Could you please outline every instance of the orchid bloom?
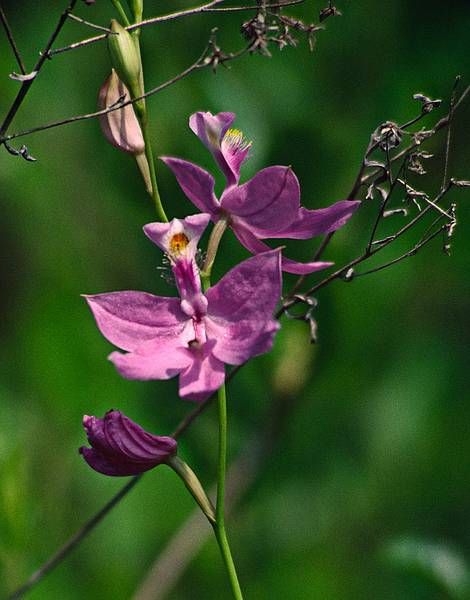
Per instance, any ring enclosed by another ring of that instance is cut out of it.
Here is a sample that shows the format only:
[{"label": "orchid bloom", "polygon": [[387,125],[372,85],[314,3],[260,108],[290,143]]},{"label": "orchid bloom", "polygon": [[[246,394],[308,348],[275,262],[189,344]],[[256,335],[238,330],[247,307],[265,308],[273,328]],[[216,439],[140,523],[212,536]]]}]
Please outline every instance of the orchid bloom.
[{"label": "orchid bloom", "polygon": [[[309,239],[317,235],[332,232],[344,225],[360,204],[356,201],[340,201],[326,208],[311,210],[300,207],[300,189],[298,180],[289,166],[272,166],[261,170],[246,183],[239,185],[241,167],[248,156],[252,144],[245,140],[241,132],[230,128],[235,118],[233,113],[223,112],[216,115],[206,112],[197,112],[190,117],[189,126],[208,148],[226,178],[226,186],[219,201],[215,195],[213,176],[197,165],[179,158],[162,157],[163,161],[170,167],[184,193],[201,211],[209,213],[214,222],[224,215],[229,215],[229,223],[240,242],[253,254],[269,251],[269,247],[261,240],[269,238]],[[282,269],[290,273],[305,274],[331,266],[332,262],[319,262],[301,263],[282,257]]]},{"label": "orchid bloom", "polygon": [[182,220],[175,219],[169,223],[152,223],[144,227],[145,234],[168,254],[171,262],[180,297],[162,297],[143,292],[127,291],[85,296],[101,332],[107,339],[127,353],[113,352],[109,357],[121,375],[129,379],[145,380],[154,379],[169,379],[179,374],[179,393],[182,398],[198,401],[206,399],[223,384],[225,379],[224,364],[239,365],[254,356],[264,353],[271,348],[274,335],[279,326],[272,316],[281,292],[280,250],[274,250],[249,258],[232,269],[215,285],[202,294],[199,274],[194,258],[198,241],[210,219],[209,214],[198,214]]},{"label": "orchid bloom", "polygon": [[118,411],[112,410],[106,413],[103,419],[92,416],[84,415],[83,424],[91,447],[81,447],[79,451],[87,463],[97,472],[111,476],[128,476],[140,474],[161,464],[165,463],[175,455],[177,450],[177,443],[172,437],[156,436],[143,430],[140,426]]}]

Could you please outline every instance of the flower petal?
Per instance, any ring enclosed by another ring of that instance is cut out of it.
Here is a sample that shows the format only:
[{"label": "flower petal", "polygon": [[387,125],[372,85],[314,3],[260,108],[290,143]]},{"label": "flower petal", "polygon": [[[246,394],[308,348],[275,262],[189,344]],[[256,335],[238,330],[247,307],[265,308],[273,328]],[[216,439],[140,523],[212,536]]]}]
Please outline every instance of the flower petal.
[{"label": "flower petal", "polygon": [[[187,244],[191,251],[191,255],[195,255],[198,242],[210,220],[211,216],[208,212],[189,216],[184,219],[173,219],[168,223],[156,222],[147,224],[143,228],[144,234],[164,252],[171,255],[174,251],[171,243],[173,238],[178,235],[184,234]],[[187,253],[178,248],[178,255],[187,255]]]},{"label": "flower petal", "polygon": [[206,318],[206,331],[209,338],[217,340],[212,352],[218,359],[225,363],[236,365],[242,364],[250,358],[267,352],[271,349],[274,337],[280,326],[277,322],[270,318],[268,322],[258,322],[254,320],[241,320],[233,322],[220,319],[214,319]]},{"label": "flower petal", "polygon": [[146,465],[142,469],[142,465],[130,463],[122,463],[114,462],[94,449],[86,447],[82,447],[78,450],[89,466],[96,471],[102,474],[110,476],[133,476],[151,469],[155,465]]},{"label": "flower petal", "polygon": [[152,353],[147,348],[145,354],[134,352],[125,354],[118,352],[111,353],[108,358],[115,366],[120,374],[127,379],[136,380],[169,379],[175,376],[187,367],[190,362],[183,346],[176,347],[172,344],[159,344],[158,348],[154,348]]},{"label": "flower petal", "polygon": [[274,234],[268,235],[261,235],[258,237],[292,238],[295,239],[309,239],[317,235],[332,232],[340,228],[345,224],[360,205],[360,201],[346,201],[337,202],[329,207],[313,210],[308,210],[304,208],[300,208],[297,218],[286,228]]},{"label": "flower petal", "polygon": [[280,250],[272,250],[245,260],[231,270],[215,285],[205,292],[208,300],[208,317],[218,322],[220,320],[235,323],[239,321],[252,321],[259,324],[268,322],[272,319],[272,315],[281,293]]},{"label": "flower petal", "polygon": [[177,180],[181,188],[189,200],[201,211],[209,213],[213,216],[217,215],[220,211],[220,206],[214,192],[214,186],[215,184],[213,176],[200,167],[188,161],[176,158],[168,157],[161,157],[161,160],[171,169]]},{"label": "flower petal", "polygon": [[191,363],[189,367],[179,375],[179,393],[181,398],[201,402],[205,400],[221,386],[225,380],[225,375],[224,364],[214,356],[212,351],[216,342],[210,341],[204,344],[201,348],[196,350],[190,349],[185,352],[191,356]]},{"label": "flower petal", "polygon": [[116,476],[126,476],[139,474],[165,462],[176,453],[177,443],[174,439],[164,436],[156,436],[144,430],[134,422],[118,411],[107,412],[103,419],[85,416],[83,422],[91,448],[83,447],[79,449],[85,460],[94,470],[107,475]]},{"label": "flower petal", "polygon": [[[305,263],[295,261],[282,256],[281,267],[283,271],[299,275],[308,274],[332,266],[333,262],[325,262],[321,261]],[[260,240],[249,230],[239,225],[231,227],[241,243],[251,252],[255,254],[264,253],[270,250],[269,246]]]},{"label": "flower petal", "polygon": [[183,330],[188,318],[180,309],[180,299],[155,296],[149,293],[132,291],[125,291],[84,296],[93,313],[101,333],[112,343],[124,350],[133,351],[146,342],[153,339],[176,342]]},{"label": "flower petal", "polygon": [[144,430],[136,423],[132,421],[120,412],[113,410],[105,414],[104,421],[104,431],[107,438],[116,455],[121,454],[125,458],[138,462],[150,462],[155,466],[165,461],[176,452],[177,444],[175,440],[169,437],[161,436],[155,436]]},{"label": "flower petal", "polygon": [[227,179],[228,185],[232,185],[238,182],[239,176],[240,161],[230,161],[231,154],[230,149],[226,147],[224,153],[223,148],[223,140],[227,132],[235,118],[235,113],[223,112],[213,115],[209,112],[196,112],[189,118],[189,125],[191,129],[199,138],[210,151]]},{"label": "flower petal", "polygon": [[231,187],[223,195],[221,201],[222,208],[231,214],[242,218],[243,224],[255,234],[270,237],[278,231],[284,229],[291,224],[298,214],[300,203],[300,187],[296,176],[289,167],[281,166],[273,166],[261,170],[254,177],[244,184],[238,187]]}]

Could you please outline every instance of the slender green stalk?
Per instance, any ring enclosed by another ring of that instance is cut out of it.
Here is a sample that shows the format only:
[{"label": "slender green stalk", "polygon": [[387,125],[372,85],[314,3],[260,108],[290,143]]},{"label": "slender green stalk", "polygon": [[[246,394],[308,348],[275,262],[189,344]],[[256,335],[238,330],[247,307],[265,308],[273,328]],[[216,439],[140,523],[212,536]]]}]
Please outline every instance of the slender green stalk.
[{"label": "slender green stalk", "polygon": [[219,431],[219,453],[218,476],[216,511],[216,520],[214,529],[221,553],[223,559],[227,570],[234,598],[237,600],[243,600],[243,597],[229,545],[225,528],[224,508],[225,492],[226,465],[227,443],[227,421],[226,394],[225,383],[218,390]]},{"label": "slender green stalk", "polygon": [[145,154],[148,162],[152,187],[152,196],[159,219],[163,222],[168,222],[168,219],[164,210],[159,193],[156,176],[155,165],[148,128],[148,121],[146,107],[140,102],[136,102],[134,106],[136,114],[140,124],[145,144]]},{"label": "slender green stalk", "polygon": [[125,27],[129,26],[130,24],[128,17],[120,1],[121,0],[110,0],[117,11],[121,20]]}]

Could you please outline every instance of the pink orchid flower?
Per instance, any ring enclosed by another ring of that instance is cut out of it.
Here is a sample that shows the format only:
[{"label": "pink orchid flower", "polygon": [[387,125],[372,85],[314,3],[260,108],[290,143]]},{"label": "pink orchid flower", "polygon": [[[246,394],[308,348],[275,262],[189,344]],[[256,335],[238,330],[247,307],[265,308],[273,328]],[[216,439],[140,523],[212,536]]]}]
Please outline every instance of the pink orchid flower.
[{"label": "pink orchid flower", "polygon": [[[208,112],[197,112],[190,117],[189,126],[210,151],[226,179],[226,186],[219,200],[214,193],[214,177],[196,164],[177,158],[162,157],[163,161],[170,167],[184,193],[201,211],[209,213],[213,221],[217,221],[222,215],[229,215],[231,227],[241,243],[253,254],[269,251],[269,247],[261,240],[269,238],[309,239],[320,234],[332,232],[344,225],[360,204],[356,201],[340,201],[326,208],[311,210],[300,207],[300,188],[298,180],[289,166],[272,166],[261,170],[246,183],[239,185],[241,167],[247,158],[251,145],[238,130],[229,129],[235,118],[234,113],[224,112],[214,115]],[[290,273],[305,274],[332,266],[332,262],[319,262],[301,263],[282,257],[282,269]]]},{"label": "pink orchid flower", "polygon": [[83,424],[91,447],[81,447],[79,451],[89,466],[99,473],[111,476],[130,476],[142,473],[166,462],[177,453],[177,442],[173,438],[164,436],[156,436],[146,431],[119,411],[111,410],[106,413],[103,419],[92,416],[84,415]]},{"label": "pink orchid flower", "polygon": [[181,397],[202,402],[221,386],[225,379],[224,363],[239,365],[252,357],[266,352],[271,348],[274,335],[279,326],[272,316],[281,292],[280,250],[272,250],[246,260],[232,269],[215,285],[202,294],[199,273],[194,259],[198,241],[210,219],[209,214],[198,214],[182,220],[175,219],[169,223],[152,223],[144,227],[145,234],[168,254],[172,265],[180,297],[162,297],[143,292],[127,291],[85,296],[101,332],[107,339],[127,353],[113,352],[109,357],[121,375],[129,379],[147,380],[152,379],[167,379],[179,375],[179,392]]}]

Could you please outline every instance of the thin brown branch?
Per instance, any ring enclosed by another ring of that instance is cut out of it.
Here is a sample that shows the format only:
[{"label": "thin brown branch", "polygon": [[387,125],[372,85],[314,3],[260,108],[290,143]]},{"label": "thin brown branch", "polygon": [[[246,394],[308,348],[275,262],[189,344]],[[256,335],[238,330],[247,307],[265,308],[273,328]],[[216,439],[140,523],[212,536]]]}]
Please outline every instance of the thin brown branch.
[{"label": "thin brown branch", "polygon": [[[101,110],[59,120],[40,126],[35,127],[8,135],[0,138],[0,144],[10,140],[72,123],[96,118],[100,116],[123,108],[140,100],[154,95],[173,85],[195,71],[201,69],[213,66],[209,53],[211,45],[209,45],[200,58],[187,68],[172,78],[145,93],[140,96],[120,102]],[[242,56],[251,50],[251,43],[240,50],[240,51],[219,57],[218,63],[221,64],[234,60]]]},{"label": "thin brown branch", "polygon": [[101,26],[90,22],[83,19],[69,12],[68,17],[68,18],[75,21],[79,23],[87,26],[93,29],[104,31],[108,34],[113,34],[112,30],[106,27]]},{"label": "thin brown branch", "polygon": [[[129,26],[125,28],[129,31],[158,23],[174,20],[193,15],[206,13],[221,12],[225,12],[229,13],[234,12],[255,10],[259,9],[257,5],[247,6],[240,6],[220,8],[215,8],[220,4],[227,0],[212,0],[204,5],[196,7],[150,18]],[[51,50],[47,53],[49,58],[59,54],[87,46],[107,39],[107,33],[89,38],[76,42],[64,47]],[[287,0],[286,2],[270,4],[269,8],[281,8],[303,3],[306,0]]]},{"label": "thin brown branch", "polygon": [[35,80],[37,75],[40,71],[46,60],[50,49],[55,41],[66,21],[69,13],[73,10],[77,0],[71,0],[68,6],[60,16],[54,30],[51,35],[46,45],[44,50],[32,71],[36,73],[36,76],[23,82],[17,95],[13,103],[0,128],[0,138],[3,139],[4,135],[24,100],[31,86]]},{"label": "thin brown branch", "polygon": [[20,53],[14,38],[13,33],[10,27],[2,6],[0,5],[0,21],[1,21],[6,33],[8,41],[11,47],[17,62],[19,69],[24,76],[26,73],[26,69]]}]

